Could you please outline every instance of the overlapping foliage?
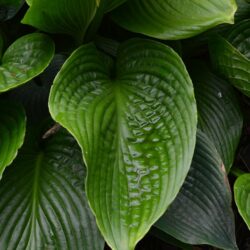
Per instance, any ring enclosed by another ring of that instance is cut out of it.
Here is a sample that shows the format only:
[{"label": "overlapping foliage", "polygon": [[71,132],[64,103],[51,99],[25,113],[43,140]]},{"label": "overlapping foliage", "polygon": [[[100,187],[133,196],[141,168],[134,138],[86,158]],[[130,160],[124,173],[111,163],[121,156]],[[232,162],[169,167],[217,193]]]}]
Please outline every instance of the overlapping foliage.
[{"label": "overlapping foliage", "polygon": [[[250,181],[248,173],[241,173],[234,163],[243,128],[244,121],[239,96],[247,99],[250,95],[250,3],[244,0],[186,0],[28,0],[24,1],[0,0],[0,49],[1,53],[0,78],[0,176],[0,248],[4,250],[31,249],[104,250],[104,242],[113,250],[134,250],[138,242],[151,233],[150,229],[156,228],[153,234],[170,243],[180,246],[207,244],[221,249],[238,250],[234,215],[239,213],[247,225],[250,226]],[[236,202],[238,210],[232,208],[232,202]],[[237,180],[230,177],[234,175],[239,176]],[[230,184],[234,185],[233,192]]]}]

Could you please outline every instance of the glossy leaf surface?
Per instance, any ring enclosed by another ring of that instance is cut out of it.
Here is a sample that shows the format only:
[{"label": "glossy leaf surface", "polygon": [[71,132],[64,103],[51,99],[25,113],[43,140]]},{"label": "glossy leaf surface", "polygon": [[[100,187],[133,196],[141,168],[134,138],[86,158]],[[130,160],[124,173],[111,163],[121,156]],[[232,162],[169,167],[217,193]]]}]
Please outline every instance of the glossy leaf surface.
[{"label": "glossy leaf surface", "polygon": [[17,154],[18,149],[22,146],[24,139],[26,127],[26,119],[24,110],[21,106],[12,102],[0,101],[0,145],[0,180],[5,168],[13,161]]},{"label": "glossy leaf surface", "polygon": [[247,225],[250,231],[250,174],[245,174],[239,177],[238,177],[234,185],[234,195],[236,204],[238,208],[239,213],[240,213]]},{"label": "glossy leaf surface", "polygon": [[59,33],[68,34],[80,41],[84,36],[89,25],[94,17],[99,4],[99,2],[94,0],[74,0],[70,1],[66,0],[37,0],[35,1],[28,1],[30,5],[29,9],[26,13],[22,21],[24,24],[28,24],[33,26],[44,31],[52,33]]},{"label": "glossy leaf surface", "polygon": [[222,159],[228,173],[234,160],[239,141],[241,136],[243,125],[243,117],[240,108],[239,101],[236,96],[234,88],[225,81],[214,74],[201,62],[197,62],[192,67],[191,74],[194,84],[199,116],[199,127],[209,138],[214,144]]},{"label": "glossy leaf surface", "polygon": [[233,212],[231,208],[231,192],[223,164],[220,157],[211,141],[206,137],[204,133],[198,132],[197,141],[195,152],[190,171],[179,194],[165,214],[156,224],[159,229],[186,243],[193,244],[208,244],[223,249],[237,249],[235,237],[234,219]]},{"label": "glossy leaf surface", "polygon": [[249,81],[250,77],[250,54],[249,50],[250,46],[250,20],[245,20],[235,25],[231,32],[227,38],[227,40],[221,37],[216,37],[212,40],[210,44],[210,48],[211,58],[214,66],[218,72],[229,80],[231,84],[237,88],[246,95],[250,97],[250,85]]},{"label": "glossy leaf surface", "polygon": [[55,79],[50,96],[49,107],[53,118],[69,130],[75,137],[82,148],[84,159],[88,169],[87,182],[87,193],[90,204],[96,216],[98,225],[108,244],[115,250],[128,250],[133,249],[138,241],[144,236],[151,226],[165,211],[177,194],[189,170],[195,144],[196,124],[196,105],[191,81],[183,63],[177,54],[173,50],[162,44],[148,40],[138,39],[132,39],[119,47],[116,66],[110,71],[102,56],[93,45],[85,45],[76,50],[66,62]]},{"label": "glossy leaf surface", "polygon": [[134,1],[129,1],[113,12],[113,17],[116,22],[123,27],[131,31],[162,39],[173,40],[181,39],[193,36],[198,34],[221,23],[233,23],[234,15],[237,7],[234,0],[220,0],[222,1],[214,0],[185,0],[187,1],[179,0],[132,0]]},{"label": "glossy leaf surface", "polygon": [[5,52],[2,58],[0,68],[0,92],[4,92],[23,84],[27,82],[44,71],[44,70],[49,64],[53,57],[54,53],[54,43],[50,38],[45,35],[38,33],[34,33],[22,37],[15,41]]},{"label": "glossy leaf surface", "polygon": [[39,144],[39,138],[29,137],[16,159],[5,173],[0,184],[0,244],[2,250],[13,249],[20,250],[49,249],[53,250],[60,249],[70,250],[74,249],[91,250],[103,250],[104,242],[97,228],[94,217],[89,208],[84,189],[85,170],[82,163],[81,155],[81,151],[73,138],[65,132],[60,131],[57,135]]}]

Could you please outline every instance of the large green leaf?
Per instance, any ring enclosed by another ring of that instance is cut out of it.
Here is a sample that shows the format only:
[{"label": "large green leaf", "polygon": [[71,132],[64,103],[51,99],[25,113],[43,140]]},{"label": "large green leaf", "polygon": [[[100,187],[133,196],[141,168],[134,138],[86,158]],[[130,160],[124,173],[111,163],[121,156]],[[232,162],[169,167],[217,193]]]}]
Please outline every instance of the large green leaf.
[{"label": "large green leaf", "polygon": [[84,36],[89,25],[94,17],[98,7],[100,1],[90,0],[70,0],[72,1],[64,0],[36,0],[34,1],[28,1],[30,7],[23,18],[22,23],[31,25],[37,28],[47,32],[54,33],[59,33],[68,34],[80,41]]},{"label": "large green leaf", "polygon": [[2,250],[12,249],[19,250],[26,250],[45,249],[56,250],[60,249],[71,250],[75,249],[88,250],[102,250],[104,246],[104,242],[95,223],[94,217],[90,211],[84,189],[85,170],[82,163],[81,151],[73,138],[64,131],[60,131],[57,135],[47,141],[41,141],[36,137],[29,137],[24,146],[10,168],[6,171],[0,184],[0,244]]},{"label": "large green leaf", "polygon": [[49,64],[53,57],[54,53],[54,44],[52,40],[47,36],[39,33],[33,33],[22,37],[15,41],[7,50],[4,54],[1,61],[0,70],[0,92],[4,92],[23,84],[27,82],[44,71],[44,70]]},{"label": "large green leaf", "polygon": [[189,169],[195,144],[196,124],[196,107],[193,90],[192,83],[182,61],[174,51],[166,46],[157,42],[140,39],[132,39],[119,47],[116,66],[110,72],[101,55],[93,45],[85,45],[76,50],[66,62],[57,76],[52,87],[49,103],[50,111],[54,119],[68,129],[75,137],[82,148],[84,159],[88,169],[87,182],[87,193],[90,204],[96,216],[99,227],[109,245],[115,250],[128,250],[133,249],[138,241],[144,236],[151,226],[165,211],[168,206],[174,199],[183,183]]},{"label": "large green leaf", "polygon": [[119,8],[114,11],[113,17],[116,22],[123,27],[131,31],[140,33],[161,39],[176,40],[193,36],[219,24],[224,23],[233,23],[234,18],[234,14],[237,8],[234,0],[208,0],[204,1],[198,0],[151,0],[130,0]]},{"label": "large green leaf", "polygon": [[210,49],[211,59],[215,68],[225,77],[229,80],[231,84],[248,96],[250,96],[250,81],[249,83],[250,75],[250,38],[250,20],[244,20],[233,27],[232,31],[230,33],[227,38],[227,40],[223,38],[218,36],[213,38],[210,43]]},{"label": "large green leaf", "polygon": [[24,111],[21,105],[15,104],[12,102],[0,101],[0,158],[0,178],[1,180],[4,169],[9,165],[10,165],[14,158],[16,157],[18,149],[22,146],[24,139],[26,127],[26,119]]},{"label": "large green leaf", "polygon": [[243,218],[247,225],[250,231],[250,174],[243,174],[242,176],[238,177],[234,185],[234,195],[236,204],[238,208],[239,212]]},{"label": "large green leaf", "polygon": [[207,244],[215,246],[221,249],[237,249],[235,237],[234,217],[231,207],[231,193],[229,185],[222,161],[213,144],[204,133],[200,132],[197,135],[197,142],[195,152],[190,171],[179,194],[165,214],[156,224],[157,228],[165,232],[186,243],[193,244]]},{"label": "large green leaf", "polygon": [[234,161],[236,150],[240,139],[243,126],[243,119],[238,100],[235,94],[235,92],[232,86],[212,73],[202,62],[197,62],[192,65],[191,76],[194,83],[198,110],[199,115],[198,121],[200,129],[205,133],[214,144],[224,163],[227,172],[229,171]]}]

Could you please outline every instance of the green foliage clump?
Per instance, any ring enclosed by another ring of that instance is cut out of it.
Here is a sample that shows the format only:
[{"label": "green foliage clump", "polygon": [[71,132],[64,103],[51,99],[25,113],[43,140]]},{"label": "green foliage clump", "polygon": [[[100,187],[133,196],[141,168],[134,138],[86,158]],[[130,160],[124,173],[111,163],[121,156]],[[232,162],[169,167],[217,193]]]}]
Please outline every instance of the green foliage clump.
[{"label": "green foliage clump", "polygon": [[[145,236],[160,238],[164,243],[164,249],[192,249],[192,245],[207,245],[226,250],[243,249],[235,229],[244,221],[245,230],[250,227],[250,183],[249,162],[244,160],[241,153],[248,141],[242,126],[248,127],[247,113],[243,110],[250,96],[250,3],[244,0],[186,0],[25,0],[0,0],[0,168],[0,250],[28,249],[87,250],[102,250],[109,247],[113,250],[138,250]],[[147,245],[142,249],[160,249],[154,246]],[[246,166],[239,166],[242,161]]]}]

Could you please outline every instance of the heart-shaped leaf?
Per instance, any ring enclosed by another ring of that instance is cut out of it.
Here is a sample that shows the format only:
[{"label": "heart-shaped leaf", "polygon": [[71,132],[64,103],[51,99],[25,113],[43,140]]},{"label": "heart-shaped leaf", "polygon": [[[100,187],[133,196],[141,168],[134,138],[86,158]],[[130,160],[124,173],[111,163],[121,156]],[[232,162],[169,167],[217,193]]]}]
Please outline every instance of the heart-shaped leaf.
[{"label": "heart-shaped leaf", "polygon": [[44,71],[44,70],[49,64],[53,57],[54,53],[54,43],[48,36],[38,33],[33,34],[25,35],[17,40],[7,49],[2,58],[0,68],[0,92],[4,92],[23,84],[27,82]]},{"label": "heart-shaped leaf", "polygon": [[30,7],[23,18],[22,23],[31,25],[41,30],[52,33],[59,33],[68,34],[75,38],[76,40],[81,41],[84,36],[86,32],[88,27],[93,19],[98,8],[99,2],[94,0],[70,0],[72,1],[64,0],[37,0],[35,1],[29,1]]},{"label": "heart-shaped leaf", "polygon": [[104,242],[95,223],[94,217],[90,211],[84,189],[85,170],[82,163],[81,151],[73,138],[64,131],[60,131],[57,135],[47,141],[39,142],[38,138],[29,135],[28,139],[11,167],[7,169],[0,184],[0,241],[1,249],[5,250],[10,249],[64,249],[103,250]]},{"label": "heart-shaped leaf", "polygon": [[218,36],[213,38],[210,43],[210,49],[211,59],[214,66],[221,75],[225,77],[229,80],[231,84],[237,88],[243,93],[248,96],[250,96],[250,81],[249,83],[250,75],[250,54],[249,50],[250,44],[250,20],[244,20],[233,27],[233,28],[229,35],[228,34],[227,40],[223,38]]},{"label": "heart-shaped leaf", "polygon": [[219,24],[224,23],[233,23],[234,15],[237,8],[236,4],[234,0],[209,0],[205,1],[189,0],[184,1],[180,0],[132,0],[134,1],[129,1],[114,11],[113,18],[119,25],[131,31],[162,39],[175,40],[181,39],[193,36]]},{"label": "heart-shaped leaf", "polygon": [[243,126],[243,119],[238,100],[235,94],[233,87],[229,84],[209,71],[209,69],[201,62],[197,62],[192,65],[192,69],[190,70],[192,79],[194,83],[196,100],[197,100],[199,128],[203,131],[214,144],[224,163],[227,172],[229,172],[234,160],[237,147],[240,139]]},{"label": "heart-shaped leaf", "polygon": [[108,244],[115,250],[133,250],[138,241],[144,236],[151,226],[163,213],[176,196],[183,183],[189,169],[195,145],[196,123],[196,106],[192,83],[182,61],[174,51],[161,43],[140,39],[132,39],[119,47],[116,66],[110,72],[101,55],[93,45],[85,45],[76,50],[66,62],[55,79],[49,99],[49,106],[52,117],[70,131],[81,146],[85,162],[88,169],[87,182],[87,193],[90,204],[96,216],[97,223]]},{"label": "heart-shaped leaf", "polygon": [[18,149],[22,146],[24,139],[26,127],[26,120],[25,113],[21,105],[15,104],[12,102],[0,101],[0,115],[1,113],[0,120],[0,180],[5,168],[10,165],[14,158],[16,157]]},{"label": "heart-shaped leaf", "polygon": [[223,163],[212,142],[208,139],[204,133],[200,132],[197,135],[197,142],[195,152],[190,171],[179,194],[165,214],[156,224],[159,229],[186,243],[193,244],[207,244],[215,246],[219,248],[228,250],[238,249],[236,244],[235,235],[234,217],[231,205],[232,196],[223,164]]},{"label": "heart-shaped leaf", "polygon": [[237,178],[237,179],[234,185],[234,195],[236,204],[238,208],[238,210],[240,214],[246,223],[250,231],[250,174],[244,174]]}]

